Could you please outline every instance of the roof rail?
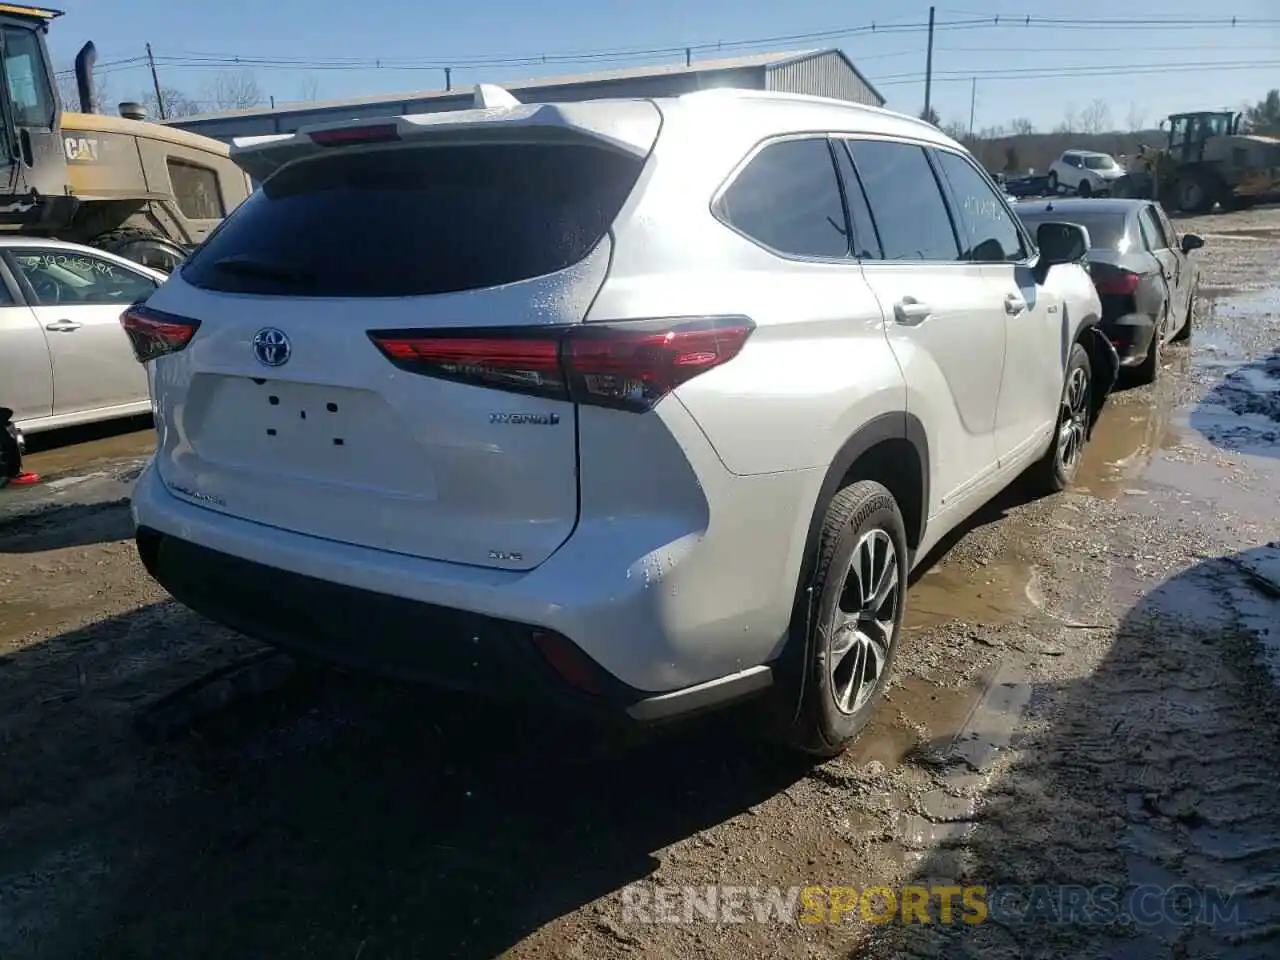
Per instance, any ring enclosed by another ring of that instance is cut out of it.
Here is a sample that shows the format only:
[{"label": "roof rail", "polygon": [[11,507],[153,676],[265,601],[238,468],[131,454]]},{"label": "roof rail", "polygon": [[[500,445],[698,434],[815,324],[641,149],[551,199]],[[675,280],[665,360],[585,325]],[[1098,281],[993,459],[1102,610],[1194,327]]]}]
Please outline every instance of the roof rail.
[{"label": "roof rail", "polygon": [[474,89],[474,100],[476,108],[512,107],[521,105],[520,101],[509,92],[500,86],[491,84],[477,84]]}]

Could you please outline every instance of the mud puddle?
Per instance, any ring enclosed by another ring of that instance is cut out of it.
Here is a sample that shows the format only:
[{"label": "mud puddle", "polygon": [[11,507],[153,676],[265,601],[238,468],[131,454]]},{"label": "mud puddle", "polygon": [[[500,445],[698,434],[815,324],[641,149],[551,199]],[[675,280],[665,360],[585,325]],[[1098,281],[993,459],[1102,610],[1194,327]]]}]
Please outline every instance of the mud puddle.
[{"label": "mud puddle", "polygon": [[139,430],[136,423],[131,423],[132,430],[101,435],[74,433],[28,438],[28,452],[23,461],[24,469],[38,473],[46,482],[79,474],[97,472],[121,462],[133,462],[151,455],[154,451],[156,440],[155,431],[149,427]]},{"label": "mud puddle", "polygon": [[944,563],[928,571],[910,590],[904,629],[917,632],[952,621],[991,626],[1012,622],[1037,611],[1036,567],[1019,560],[1001,560],[979,565],[972,570]]},{"label": "mud puddle", "polygon": [[908,676],[900,683],[890,687],[875,712],[866,730],[845,755],[858,764],[878,762],[888,768],[896,767],[913,753],[930,743],[951,740],[959,734],[983,694],[982,685],[972,685],[959,688],[946,687],[917,676]]},{"label": "mud puddle", "polygon": [[1154,401],[1145,396],[1123,395],[1103,409],[1090,442],[1086,445],[1076,486],[1092,495],[1106,499],[1114,499],[1138,485],[1152,460],[1164,451],[1175,448],[1181,441],[1182,434],[1174,425],[1175,408],[1171,402]]}]

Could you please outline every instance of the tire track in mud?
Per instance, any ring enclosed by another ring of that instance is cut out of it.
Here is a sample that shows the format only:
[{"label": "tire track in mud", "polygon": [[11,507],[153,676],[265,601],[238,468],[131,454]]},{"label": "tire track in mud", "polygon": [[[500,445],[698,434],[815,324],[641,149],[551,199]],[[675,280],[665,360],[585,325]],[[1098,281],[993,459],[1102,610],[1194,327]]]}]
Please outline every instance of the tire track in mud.
[{"label": "tire track in mud", "polygon": [[[863,956],[982,957],[1219,958],[1223,960],[1262,960],[1280,955],[1280,725],[1273,684],[1258,660],[1258,639],[1243,627],[1234,594],[1252,588],[1234,559],[1197,556],[1204,539],[1166,515],[1134,517],[1123,504],[1070,497],[1029,508],[1027,518],[1053,550],[1044,554],[1047,622],[1041,621],[1037,648],[1052,655],[1005,658],[1005,676],[1025,675],[1034,687],[1031,706],[1011,751],[993,762],[966,829],[939,836],[940,845],[920,863],[916,875],[922,882],[1030,888],[1036,884],[1129,889],[1151,885],[1237,895],[1211,923],[1195,924],[1177,917],[1140,924],[1107,923],[1015,922],[1007,914],[978,925],[893,925],[875,931]],[[1077,509],[1091,522],[1073,533],[1064,517]],[[1073,569],[1084,555],[1095,568],[1084,578]],[[1106,531],[1107,549],[1098,551],[1098,531]],[[1154,553],[1160,556],[1146,573],[1139,572]]]}]

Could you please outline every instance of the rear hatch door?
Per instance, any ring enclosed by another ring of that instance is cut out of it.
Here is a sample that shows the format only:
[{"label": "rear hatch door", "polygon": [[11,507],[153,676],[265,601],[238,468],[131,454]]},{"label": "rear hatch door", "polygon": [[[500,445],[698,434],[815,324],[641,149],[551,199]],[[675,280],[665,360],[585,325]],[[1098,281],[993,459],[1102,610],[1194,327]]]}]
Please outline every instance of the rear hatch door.
[{"label": "rear hatch door", "polygon": [[534,568],[563,543],[576,523],[578,498],[575,406],[566,399],[477,385],[465,377],[427,376],[398,368],[370,339],[370,331],[454,332],[502,327],[519,339],[521,330],[580,323],[606,275],[610,252],[609,226],[633,188],[657,129],[656,107],[637,101],[652,117],[646,142],[624,146],[570,125],[523,124],[506,137],[442,135],[405,137],[383,145],[346,145],[327,151],[295,142],[286,145],[300,160],[273,173],[147,305],[201,322],[188,348],[156,361],[155,372],[161,431],[159,474],[173,492],[209,509],[292,531],[432,559],[516,569]]}]

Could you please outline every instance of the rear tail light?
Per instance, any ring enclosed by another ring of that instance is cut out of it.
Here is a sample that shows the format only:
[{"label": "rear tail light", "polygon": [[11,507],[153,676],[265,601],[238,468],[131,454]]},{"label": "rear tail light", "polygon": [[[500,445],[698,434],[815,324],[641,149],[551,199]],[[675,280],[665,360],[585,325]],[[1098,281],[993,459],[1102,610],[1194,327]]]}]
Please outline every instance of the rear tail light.
[{"label": "rear tail light", "polygon": [[184,349],[194,336],[201,321],[171,314],[140,304],[129,308],[120,316],[120,322],[129,338],[136,358],[141,363]]},{"label": "rear tail light", "polygon": [[311,132],[308,137],[319,146],[336,146],[397,141],[401,138],[396,124],[378,124],[352,127],[343,127]]},{"label": "rear tail light", "polygon": [[703,317],[683,319],[590,324],[532,330],[528,327],[454,331],[370,331],[371,341],[397,366],[410,372],[500,389],[637,412],[647,410],[681,384],[736,357],[756,325],[746,317]]},{"label": "rear tail light", "polygon": [[1124,295],[1133,296],[1137,291],[1140,280],[1140,275],[1129,272],[1095,275],[1093,279],[1097,292],[1101,295]]}]

